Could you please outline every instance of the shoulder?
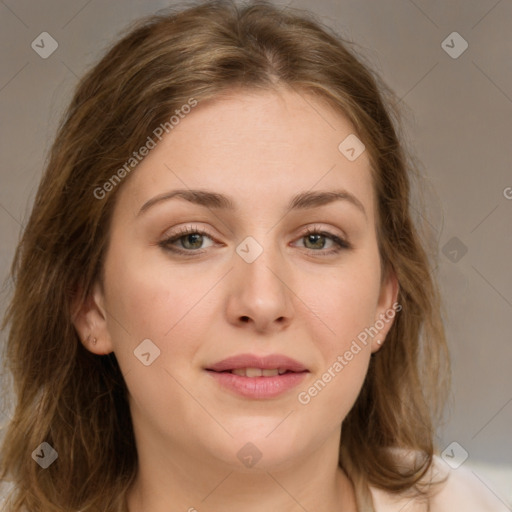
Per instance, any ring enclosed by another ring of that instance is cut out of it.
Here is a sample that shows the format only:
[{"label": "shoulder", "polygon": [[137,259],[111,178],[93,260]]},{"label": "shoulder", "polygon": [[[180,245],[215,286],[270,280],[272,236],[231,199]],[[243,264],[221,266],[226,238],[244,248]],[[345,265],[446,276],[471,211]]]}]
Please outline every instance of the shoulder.
[{"label": "shoulder", "polygon": [[440,458],[435,456],[434,470],[447,476],[447,481],[432,498],[432,512],[447,512],[458,509],[468,512],[510,512],[510,510],[491,490],[486,484],[473,473],[469,468],[462,466],[456,469],[452,469]]},{"label": "shoulder", "polygon": [[399,510],[406,512],[451,512],[460,510],[466,512],[510,512],[509,508],[469,469],[463,466],[452,470],[439,456],[434,456],[434,462],[424,482],[444,482],[432,486],[432,493],[428,504],[420,498],[401,497],[374,487],[370,486],[371,494],[374,502],[375,512],[395,512]]}]

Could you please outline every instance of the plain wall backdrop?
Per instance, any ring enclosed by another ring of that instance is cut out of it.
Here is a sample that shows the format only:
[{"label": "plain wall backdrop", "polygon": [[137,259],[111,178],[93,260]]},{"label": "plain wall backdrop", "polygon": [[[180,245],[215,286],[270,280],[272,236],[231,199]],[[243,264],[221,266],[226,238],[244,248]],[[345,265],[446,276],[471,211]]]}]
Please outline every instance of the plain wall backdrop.
[{"label": "plain wall backdrop", "polygon": [[[467,464],[512,465],[512,271],[512,157],[512,2],[492,0],[294,0],[275,3],[314,11],[322,21],[359,46],[361,53],[396,93],[409,112],[406,122],[408,142],[422,165],[421,169],[436,192],[429,201],[429,219],[435,229],[439,247],[437,274],[441,284],[446,310],[446,328],[453,361],[453,395],[447,411],[446,424],[438,433],[439,450],[449,447],[468,452]],[[58,123],[79,78],[98,58],[129,22],[174,4],[165,1],[33,0],[1,0],[0,7],[0,111],[1,118],[0,225],[1,238],[0,271],[3,281],[0,315],[4,312],[13,287],[7,277],[21,229],[27,218]],[[503,498],[512,487],[482,466],[478,475],[491,490]],[[45,59],[38,54],[52,49],[50,39],[43,32],[49,33],[59,47]],[[6,421],[9,413],[0,411],[0,421]]]}]

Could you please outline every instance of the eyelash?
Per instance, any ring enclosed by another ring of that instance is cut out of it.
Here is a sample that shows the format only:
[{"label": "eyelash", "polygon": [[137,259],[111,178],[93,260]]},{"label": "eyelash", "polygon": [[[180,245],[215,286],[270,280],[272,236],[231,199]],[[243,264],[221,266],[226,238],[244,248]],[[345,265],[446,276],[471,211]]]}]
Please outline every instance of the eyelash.
[{"label": "eyelash", "polygon": [[[208,237],[213,240],[213,237],[207,232],[201,229],[189,226],[188,227],[182,228],[175,234],[159,243],[158,245],[167,251],[192,257],[196,255],[202,254],[206,251],[194,250],[185,250],[172,247],[171,244],[190,234],[197,234]],[[353,248],[348,241],[342,239],[330,232],[310,227],[306,232],[299,237],[300,240],[314,234],[323,236],[332,240],[336,246],[336,247],[329,250],[318,250],[308,249],[308,253],[323,256],[327,256],[337,254],[344,250]]]}]

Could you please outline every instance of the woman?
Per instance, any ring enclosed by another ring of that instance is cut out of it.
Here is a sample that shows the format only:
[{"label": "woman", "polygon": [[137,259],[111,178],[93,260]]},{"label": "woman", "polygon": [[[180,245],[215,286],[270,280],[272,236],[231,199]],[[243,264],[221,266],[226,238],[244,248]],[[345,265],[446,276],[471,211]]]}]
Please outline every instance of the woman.
[{"label": "woman", "polygon": [[60,129],[12,268],[16,289],[4,323],[10,327],[6,356],[18,402],[4,441],[2,472],[14,489],[6,510],[55,511],[288,511],[503,510],[488,495],[465,482],[464,469],[452,471],[434,452],[433,432],[448,382],[447,350],[439,310],[439,299],[426,254],[409,213],[409,165],[383,96],[392,97],[342,41],[309,15],[259,2],[240,7],[217,0],[146,20],[132,29],[81,81]]}]

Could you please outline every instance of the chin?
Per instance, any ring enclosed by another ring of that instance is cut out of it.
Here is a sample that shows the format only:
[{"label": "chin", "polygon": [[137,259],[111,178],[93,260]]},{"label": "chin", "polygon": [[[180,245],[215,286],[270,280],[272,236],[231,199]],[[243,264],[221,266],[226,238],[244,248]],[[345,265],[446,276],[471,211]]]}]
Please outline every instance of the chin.
[{"label": "chin", "polygon": [[[304,444],[304,435],[292,435],[289,430],[280,427],[276,428],[282,418],[277,421],[273,420],[265,423],[264,428],[251,428],[241,429],[237,432],[231,432],[233,437],[225,440],[218,448],[214,456],[228,465],[230,470],[240,472],[278,471],[291,468],[296,462],[296,458],[303,447],[306,451]],[[268,428],[267,423],[272,425]]]}]

